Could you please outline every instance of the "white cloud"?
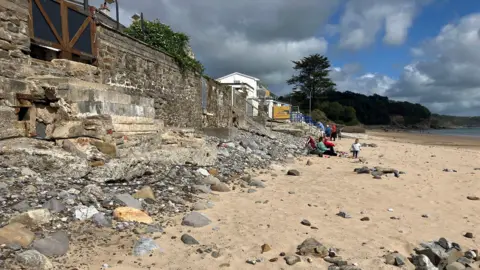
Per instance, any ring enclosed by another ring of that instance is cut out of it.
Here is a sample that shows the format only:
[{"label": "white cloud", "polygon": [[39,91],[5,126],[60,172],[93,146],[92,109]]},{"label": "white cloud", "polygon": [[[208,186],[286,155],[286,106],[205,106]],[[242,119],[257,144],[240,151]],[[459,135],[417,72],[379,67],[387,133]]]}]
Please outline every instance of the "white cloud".
[{"label": "white cloud", "polygon": [[382,30],[386,30],[383,39],[384,43],[392,45],[399,45],[404,43],[407,37],[408,31],[411,27],[415,16],[419,8],[426,1],[418,0],[385,0],[381,1],[375,0],[351,0],[346,5],[345,10],[341,17],[340,22],[337,28],[330,26],[327,28],[330,34],[336,30],[340,33],[340,47],[347,49],[359,50],[370,46],[375,40],[378,34]]},{"label": "white cloud", "polygon": [[467,115],[480,115],[480,60],[480,37],[479,33],[480,25],[480,12],[464,17],[454,24],[449,24],[442,28],[439,34],[434,38],[425,42],[419,50],[423,52],[423,59],[406,66],[399,80],[387,91],[387,95],[397,98],[419,102],[429,107],[436,112]]},{"label": "white cloud", "polygon": [[412,54],[420,58],[405,66],[398,79],[394,79],[384,75],[375,73],[369,73],[362,75],[352,72],[347,72],[345,68],[337,68],[332,71],[331,76],[338,86],[339,90],[350,90],[366,94],[378,94],[385,95],[393,99],[410,101],[423,104],[436,113],[460,115],[480,115],[480,49],[480,36],[479,32],[480,26],[480,12],[462,18],[457,23],[445,25],[436,37],[422,43],[420,47],[412,49]]},{"label": "white cloud", "polygon": [[337,67],[333,68],[330,74],[331,79],[337,84],[337,89],[341,91],[350,91],[370,95],[376,94],[381,95],[385,95],[386,91],[396,82],[391,78],[382,74],[374,73],[368,73],[361,75],[358,74],[357,70],[353,70],[348,66],[344,66],[343,68]]}]

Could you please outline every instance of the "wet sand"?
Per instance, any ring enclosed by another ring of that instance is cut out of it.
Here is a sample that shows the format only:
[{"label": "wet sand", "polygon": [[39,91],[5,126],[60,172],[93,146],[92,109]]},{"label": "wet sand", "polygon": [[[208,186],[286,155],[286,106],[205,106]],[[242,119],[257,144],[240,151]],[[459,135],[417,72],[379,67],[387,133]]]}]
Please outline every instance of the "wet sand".
[{"label": "wet sand", "polygon": [[[163,234],[154,235],[163,252],[154,252],[151,257],[134,257],[131,252],[134,241],[138,236],[132,233],[121,240],[117,234],[107,235],[101,245],[74,246],[64,264],[84,269],[100,269],[103,264],[108,264],[113,270],[151,269],[327,269],[328,264],[321,259],[314,258],[312,263],[303,261],[293,266],[287,266],[282,258],[278,256],[280,252],[294,253],[298,244],[312,236],[327,246],[339,248],[339,255],[364,269],[400,269],[385,264],[383,256],[391,249],[408,256],[420,242],[436,240],[442,237],[457,242],[465,248],[478,248],[479,238],[468,239],[462,236],[467,231],[480,236],[480,201],[469,201],[466,197],[470,195],[480,196],[480,172],[473,169],[480,166],[480,151],[471,139],[456,140],[454,145],[443,146],[450,138],[429,137],[425,135],[388,133],[363,142],[378,144],[377,148],[363,148],[359,156],[366,158],[369,166],[391,167],[407,173],[397,178],[390,176],[379,180],[373,179],[371,175],[358,175],[353,172],[354,168],[364,166],[348,158],[321,158],[313,156],[282,166],[277,166],[263,174],[257,172],[256,178],[264,180],[267,187],[251,194],[240,188],[227,193],[218,193],[208,197],[216,206],[203,212],[212,220],[212,224],[201,228],[191,228],[180,225],[183,215],[173,218]],[[201,246],[187,246],[181,242],[180,236],[187,232],[201,243],[221,252],[221,256],[215,259],[208,253],[199,254],[196,250]],[[344,139],[338,143],[338,149],[348,151],[353,139]],[[266,260],[254,266],[247,264],[246,260],[255,256]],[[302,174],[298,177],[285,176],[286,169],[297,169]],[[353,218],[347,220],[336,215],[340,210],[348,212]],[[271,251],[261,254],[261,246],[266,243],[272,247]],[[316,230],[299,223],[304,219],[308,219]],[[443,172],[445,168],[454,169],[459,172]],[[313,162],[313,166],[306,166],[307,158]],[[359,221],[364,217],[369,217],[371,221]],[[280,259],[276,262],[267,261],[276,257]],[[107,232],[98,230],[99,237]],[[398,221],[390,218],[399,217]]]},{"label": "wet sand", "polygon": [[480,149],[480,138],[476,137],[460,136],[452,136],[423,133],[397,132],[368,131],[368,135],[378,137],[377,139],[382,140],[386,140],[394,142],[408,142],[416,144],[428,145],[447,146],[467,148],[471,148]]}]

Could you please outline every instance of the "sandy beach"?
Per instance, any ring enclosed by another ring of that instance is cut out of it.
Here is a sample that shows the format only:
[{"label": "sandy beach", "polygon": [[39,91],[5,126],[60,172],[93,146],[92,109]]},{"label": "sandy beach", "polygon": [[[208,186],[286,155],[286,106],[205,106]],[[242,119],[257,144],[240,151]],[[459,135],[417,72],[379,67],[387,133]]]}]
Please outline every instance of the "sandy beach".
[{"label": "sandy beach", "polygon": [[[275,166],[269,171],[254,171],[255,178],[265,181],[266,188],[259,188],[255,193],[246,193],[247,189],[238,187],[231,192],[211,194],[207,199],[215,204],[213,208],[201,211],[212,220],[212,224],[199,228],[180,226],[183,214],[173,218],[164,233],[153,235],[161,249],[150,256],[134,257],[131,253],[132,245],[139,236],[129,232],[122,237],[116,233],[100,230],[87,232],[98,241],[73,246],[63,264],[71,269],[100,269],[106,263],[113,270],[146,269],[325,269],[330,265],[322,259],[313,258],[310,264],[306,260],[289,267],[279,255],[282,251],[292,255],[300,243],[311,236],[329,247],[337,248],[340,256],[364,269],[400,269],[394,266],[386,265],[383,256],[389,251],[397,251],[407,256],[423,241],[438,240],[441,236],[458,243],[465,248],[478,248],[478,238],[468,239],[462,235],[469,231],[475,236],[480,235],[480,201],[469,201],[466,196],[475,195],[480,196],[479,171],[473,170],[480,167],[480,142],[474,140],[454,138],[440,138],[436,136],[384,133],[374,134],[366,143],[376,143],[378,147],[364,147],[359,155],[367,160],[365,165],[348,158],[333,158],[306,157],[284,166]],[[374,179],[368,174],[355,174],[353,169],[362,166],[378,166],[395,168],[406,173],[397,178],[392,176]],[[187,246],[180,241],[180,235],[187,233],[199,241],[200,245]],[[337,149],[347,151],[354,139],[339,140]],[[207,247],[220,251],[220,256],[215,258],[209,253],[200,253],[196,251]],[[255,265],[248,265],[245,260],[256,257],[266,259]],[[287,169],[296,169],[302,174],[298,177],[285,175]],[[346,219],[336,215],[340,210],[350,214],[352,218]],[[264,243],[270,245],[272,250],[261,254],[261,247]],[[300,224],[303,219],[309,220],[316,229]],[[456,141],[453,147],[444,143]],[[458,172],[443,172],[447,168]],[[370,221],[360,221],[364,217],[369,217]],[[314,165],[306,166],[307,159]],[[273,262],[268,261],[277,257],[279,261]]]}]

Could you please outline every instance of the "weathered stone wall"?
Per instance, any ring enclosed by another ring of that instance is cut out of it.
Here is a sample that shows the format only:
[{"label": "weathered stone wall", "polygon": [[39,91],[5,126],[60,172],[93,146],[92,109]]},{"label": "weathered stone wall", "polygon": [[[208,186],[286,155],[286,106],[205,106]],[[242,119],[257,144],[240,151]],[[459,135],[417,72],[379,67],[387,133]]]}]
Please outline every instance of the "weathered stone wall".
[{"label": "weathered stone wall", "polygon": [[204,126],[213,127],[227,127],[231,126],[232,122],[232,95],[231,88],[223,85],[220,85],[216,82],[212,80],[208,80],[207,83],[206,115],[205,118]]},{"label": "weathered stone wall", "polygon": [[145,96],[154,98],[155,102],[156,117],[163,120],[166,126],[185,127],[202,127],[202,119],[201,82],[200,77],[190,73],[185,75],[181,73],[173,58],[140,42],[104,25],[98,25],[97,30],[99,54],[98,64],[103,73],[103,83],[123,86],[131,92],[136,94],[140,93]]},{"label": "weathered stone wall", "polygon": [[232,125],[232,98],[230,89],[212,80],[207,81],[207,109],[205,113],[202,108],[202,88],[200,75],[189,72],[185,74],[180,69],[173,58],[166,53],[159,51],[108,26],[102,24],[96,27],[98,32],[99,56],[98,63],[103,75],[103,82],[112,85],[119,85],[129,89],[130,93],[140,93],[155,100],[156,117],[163,120],[165,125],[179,127],[191,127],[200,128],[205,126],[218,127],[226,127]]},{"label": "weathered stone wall", "polygon": [[[45,61],[31,58],[28,18],[28,0],[0,0],[0,104],[3,116],[9,116],[9,127],[25,125],[31,125],[30,129],[34,129],[35,119],[30,119],[29,123],[17,123],[20,108],[27,107],[35,109],[35,103],[46,98],[45,91],[50,87],[43,84],[43,77],[74,78],[90,83],[97,83],[96,88],[101,84],[109,84],[109,89],[133,96],[154,99],[155,118],[161,120],[168,126],[201,128],[206,126],[225,127],[232,125],[234,110],[231,105],[231,91],[212,80],[208,81],[207,92],[207,107],[205,112],[202,108],[202,90],[200,74],[182,73],[172,57],[143,43],[100,23],[97,29],[98,55],[98,67],[60,59]],[[29,135],[25,130],[17,132],[15,127],[8,132],[13,136]],[[131,123],[122,119],[122,124],[127,128]],[[20,93],[24,100],[19,100]]]}]

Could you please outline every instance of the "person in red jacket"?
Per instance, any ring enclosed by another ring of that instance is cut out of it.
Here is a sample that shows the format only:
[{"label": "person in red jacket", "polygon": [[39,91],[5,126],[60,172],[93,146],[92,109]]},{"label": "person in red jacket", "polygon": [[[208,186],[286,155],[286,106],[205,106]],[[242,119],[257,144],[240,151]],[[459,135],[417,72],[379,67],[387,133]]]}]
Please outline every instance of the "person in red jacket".
[{"label": "person in red jacket", "polygon": [[329,139],[325,137],[324,139],[323,137],[323,142],[326,147],[330,149],[333,153],[335,153],[334,146],[335,148],[335,144],[331,141],[327,140]]},{"label": "person in red jacket", "polygon": [[337,137],[337,128],[336,124],[333,124],[332,127],[332,135],[331,137],[333,141],[335,141]]}]

